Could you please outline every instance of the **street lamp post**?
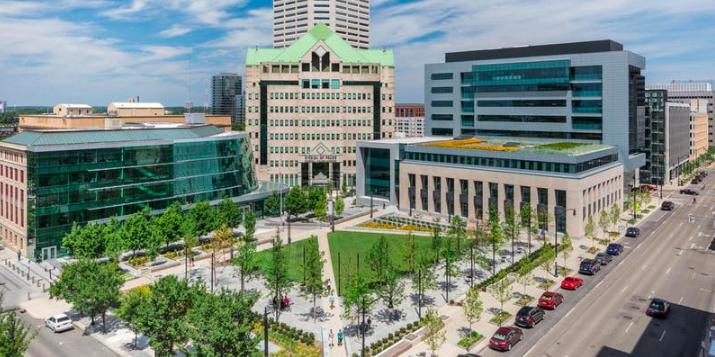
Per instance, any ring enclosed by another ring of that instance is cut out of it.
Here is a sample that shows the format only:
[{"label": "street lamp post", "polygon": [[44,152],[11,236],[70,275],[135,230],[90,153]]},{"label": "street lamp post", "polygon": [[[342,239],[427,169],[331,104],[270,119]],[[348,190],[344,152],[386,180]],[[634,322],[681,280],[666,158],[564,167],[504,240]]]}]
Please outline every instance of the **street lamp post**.
[{"label": "street lamp post", "polygon": [[268,341],[269,330],[268,319],[268,308],[267,305],[264,309],[263,323],[264,331],[264,356],[267,357],[269,356]]},{"label": "street lamp post", "polygon": [[370,196],[370,217],[372,220],[373,216],[373,195],[371,191]]}]

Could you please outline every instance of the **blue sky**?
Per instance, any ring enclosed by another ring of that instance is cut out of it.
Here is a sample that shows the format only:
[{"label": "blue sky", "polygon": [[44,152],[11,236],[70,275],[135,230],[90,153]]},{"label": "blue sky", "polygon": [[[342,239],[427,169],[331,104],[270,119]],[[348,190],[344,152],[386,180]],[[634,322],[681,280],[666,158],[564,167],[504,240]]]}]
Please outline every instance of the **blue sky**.
[{"label": "blue sky", "polygon": [[[32,0],[14,1],[0,0],[0,99],[16,105],[48,105],[65,102],[105,105],[110,101],[140,96],[143,101],[158,101],[168,105],[181,105],[189,99],[199,106],[209,102],[208,85],[212,74],[225,71],[242,73],[246,48],[271,45],[272,0]],[[403,102],[421,102],[423,97],[423,64],[443,61],[445,52],[453,51],[611,38],[624,44],[627,49],[647,56],[646,78],[649,83],[664,82],[673,79],[715,79],[715,0],[372,0],[372,46],[394,48],[397,65],[397,100]]]}]

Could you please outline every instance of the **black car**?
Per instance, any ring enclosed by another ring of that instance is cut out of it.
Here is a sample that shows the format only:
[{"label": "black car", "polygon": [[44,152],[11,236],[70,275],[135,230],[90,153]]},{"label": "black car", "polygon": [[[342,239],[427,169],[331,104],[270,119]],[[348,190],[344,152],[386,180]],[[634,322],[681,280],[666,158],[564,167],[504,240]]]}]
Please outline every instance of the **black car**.
[{"label": "black car", "polygon": [[650,303],[646,311],[646,314],[653,317],[659,317],[666,318],[670,310],[670,303],[665,300],[657,298],[653,298]]},{"label": "black car", "polygon": [[698,195],[698,192],[694,190],[690,189],[681,189],[680,192],[680,194],[691,195]]},{"label": "black car", "polygon": [[545,314],[543,309],[537,307],[525,306],[518,311],[515,320],[515,324],[524,327],[529,327],[533,328],[537,323],[543,320]]},{"label": "black car", "polygon": [[597,254],[594,259],[602,265],[606,265],[612,261],[613,257],[610,255],[604,252],[601,252]]},{"label": "black car", "polygon": [[639,236],[640,234],[640,229],[636,227],[628,227],[626,231],[626,237],[630,237],[635,238]]},{"label": "black car", "polygon": [[663,201],[661,205],[661,210],[666,211],[670,211],[674,209],[674,203],[671,201]]},{"label": "black car", "polygon": [[623,251],[623,245],[616,243],[612,243],[608,245],[606,249],[606,253],[610,255],[620,255]]},{"label": "black car", "polygon": [[592,259],[585,259],[583,260],[582,260],[579,268],[579,272],[580,274],[589,275],[593,275],[600,270],[600,266],[601,264]]}]

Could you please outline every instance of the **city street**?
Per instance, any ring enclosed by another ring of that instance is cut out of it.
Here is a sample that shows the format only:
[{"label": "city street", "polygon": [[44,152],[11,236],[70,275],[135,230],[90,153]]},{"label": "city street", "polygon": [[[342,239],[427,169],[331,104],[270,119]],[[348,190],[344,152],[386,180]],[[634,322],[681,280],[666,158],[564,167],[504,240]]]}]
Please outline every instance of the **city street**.
[{"label": "city street", "polygon": [[[575,292],[564,292],[565,303],[555,311],[547,313],[545,321],[532,330],[525,331],[524,340],[506,355],[524,356],[695,356],[701,341],[705,320],[709,311],[715,285],[715,252],[708,250],[715,231],[713,225],[715,206],[715,197],[704,190],[698,198],[698,204],[692,204],[692,197],[673,193],[671,199],[677,207],[673,212],[656,211],[641,227],[641,235],[637,238],[622,238],[626,251],[594,277],[584,277],[585,287]],[[651,297],[663,298],[673,303],[670,316],[663,320],[653,319],[644,314]],[[485,348],[481,353],[485,356],[505,355]],[[704,180],[706,185],[713,187],[713,174]],[[694,221],[689,224],[689,215],[693,215]]]},{"label": "city street", "polygon": [[83,336],[81,331],[76,328],[72,330],[56,334],[44,326],[44,321],[35,319],[25,314],[19,314],[23,320],[38,329],[38,334],[33,340],[24,356],[33,357],[44,357],[48,356],[65,357],[74,357],[78,356],[87,357],[95,357],[116,356],[116,354],[96,340],[90,336]]}]

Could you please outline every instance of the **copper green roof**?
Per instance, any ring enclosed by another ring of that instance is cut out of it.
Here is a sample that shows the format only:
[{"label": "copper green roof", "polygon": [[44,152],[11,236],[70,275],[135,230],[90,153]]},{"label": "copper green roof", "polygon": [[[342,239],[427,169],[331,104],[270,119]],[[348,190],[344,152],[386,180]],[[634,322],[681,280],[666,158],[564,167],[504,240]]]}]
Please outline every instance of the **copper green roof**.
[{"label": "copper green roof", "polygon": [[100,129],[86,130],[30,130],[21,132],[2,141],[4,143],[24,146],[29,149],[41,147],[63,145],[104,144],[123,144],[138,143],[150,141],[170,141],[186,139],[197,139],[220,134],[225,132],[215,126],[204,126],[177,128],[156,128],[124,129],[104,130]]},{"label": "copper green roof", "polygon": [[394,67],[394,56],[392,50],[384,49],[372,49],[366,50],[354,48],[324,24],[318,24],[310,30],[288,47],[284,48],[252,48],[248,50],[246,58],[246,65],[258,65],[264,63],[300,63],[307,52],[320,42],[324,43],[343,63],[361,63],[378,64],[385,66]]}]

